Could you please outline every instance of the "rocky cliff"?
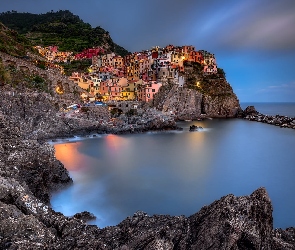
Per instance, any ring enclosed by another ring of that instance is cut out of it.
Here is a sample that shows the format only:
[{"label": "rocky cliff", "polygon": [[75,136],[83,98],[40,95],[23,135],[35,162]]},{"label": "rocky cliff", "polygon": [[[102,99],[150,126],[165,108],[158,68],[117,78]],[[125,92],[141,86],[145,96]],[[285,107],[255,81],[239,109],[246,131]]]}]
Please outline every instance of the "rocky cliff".
[{"label": "rocky cliff", "polygon": [[188,120],[197,119],[201,117],[235,117],[240,107],[239,101],[232,88],[226,80],[224,73],[212,74],[205,74],[202,72],[202,68],[199,64],[187,62],[185,64],[183,76],[185,77],[185,83],[183,87],[181,87],[168,80],[160,89],[153,101],[152,105],[158,109],[167,112],[175,114],[176,118],[180,120]]}]

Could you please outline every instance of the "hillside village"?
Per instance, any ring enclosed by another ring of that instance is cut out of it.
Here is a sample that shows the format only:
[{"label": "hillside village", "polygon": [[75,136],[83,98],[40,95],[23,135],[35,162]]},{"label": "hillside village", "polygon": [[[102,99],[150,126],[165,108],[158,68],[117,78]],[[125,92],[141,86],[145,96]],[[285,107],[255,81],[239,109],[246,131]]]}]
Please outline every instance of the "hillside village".
[{"label": "hillside village", "polygon": [[[44,48],[40,46],[36,47],[41,55],[47,59],[49,65],[55,65],[59,63],[69,63],[76,60],[91,59],[93,64],[88,68],[88,72],[74,72],[68,78],[88,92],[88,94],[83,93],[84,100],[117,101],[125,101],[132,100],[148,102],[153,100],[154,96],[159,90],[161,86],[170,83],[180,87],[185,86],[185,73],[184,64],[187,62],[195,63],[202,67],[202,71],[204,75],[213,74],[217,74],[218,70],[215,55],[203,50],[196,51],[194,46],[177,46],[169,45],[164,48],[156,47],[139,52],[135,52],[124,57],[111,53],[106,54],[104,50],[100,47],[87,49],[75,55],[73,52],[64,52],[58,51],[58,46],[50,46]],[[62,67],[59,66],[62,73],[64,73]]]}]

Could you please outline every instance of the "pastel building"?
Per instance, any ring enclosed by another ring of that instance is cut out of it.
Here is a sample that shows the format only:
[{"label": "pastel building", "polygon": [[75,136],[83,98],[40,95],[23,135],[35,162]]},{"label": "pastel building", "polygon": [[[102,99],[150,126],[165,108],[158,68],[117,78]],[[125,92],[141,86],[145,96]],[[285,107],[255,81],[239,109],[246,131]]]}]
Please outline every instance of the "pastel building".
[{"label": "pastel building", "polygon": [[127,81],[127,78],[121,78],[125,80],[120,80],[119,84],[122,88],[121,95],[121,99],[124,100],[134,100],[135,98],[136,85],[136,81]]},{"label": "pastel building", "polygon": [[107,101],[109,100],[110,92],[108,82],[109,80],[105,81],[102,81],[100,84],[100,93],[103,97],[104,100]]},{"label": "pastel building", "polygon": [[159,88],[163,85],[160,83],[158,83],[154,81],[146,83],[139,83],[137,86],[137,97],[138,101],[143,101],[147,102],[151,101],[154,97],[154,96],[159,90]]}]

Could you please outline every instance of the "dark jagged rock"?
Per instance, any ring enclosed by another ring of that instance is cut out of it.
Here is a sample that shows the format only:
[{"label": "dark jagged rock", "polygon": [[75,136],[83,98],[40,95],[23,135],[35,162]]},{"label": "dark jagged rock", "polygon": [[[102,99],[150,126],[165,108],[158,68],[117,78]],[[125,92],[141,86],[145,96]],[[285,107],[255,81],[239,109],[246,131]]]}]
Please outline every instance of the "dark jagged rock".
[{"label": "dark jagged rock", "polygon": [[267,115],[262,114],[257,111],[256,110],[254,106],[249,106],[243,111],[242,115],[239,116],[239,118],[243,118],[250,121],[255,121],[265,123],[272,125],[279,126],[282,128],[290,128],[295,129],[295,117],[291,118],[292,117],[276,115],[275,116]]},{"label": "dark jagged rock", "polygon": [[197,131],[203,129],[203,127],[195,125],[191,125],[189,128],[189,131]]},{"label": "dark jagged rock", "polygon": [[77,213],[73,216],[74,218],[82,220],[86,222],[87,221],[96,219],[96,216],[93,214],[87,211],[82,211],[84,212]]},{"label": "dark jagged rock", "polygon": [[244,117],[245,117],[249,115],[257,115],[258,114],[258,110],[257,112],[254,106],[248,106],[243,112]]}]

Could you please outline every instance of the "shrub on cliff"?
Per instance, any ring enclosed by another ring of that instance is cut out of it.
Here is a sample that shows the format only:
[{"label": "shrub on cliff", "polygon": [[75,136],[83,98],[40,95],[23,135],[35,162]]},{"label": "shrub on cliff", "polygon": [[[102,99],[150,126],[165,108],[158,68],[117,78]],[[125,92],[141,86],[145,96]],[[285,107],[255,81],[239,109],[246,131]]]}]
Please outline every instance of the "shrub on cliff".
[{"label": "shrub on cliff", "polygon": [[0,86],[4,86],[6,84],[11,82],[11,76],[8,70],[7,71],[3,65],[2,60],[0,60]]}]

